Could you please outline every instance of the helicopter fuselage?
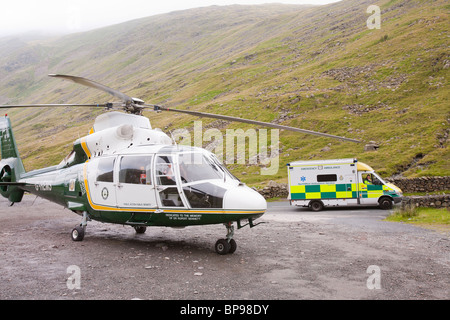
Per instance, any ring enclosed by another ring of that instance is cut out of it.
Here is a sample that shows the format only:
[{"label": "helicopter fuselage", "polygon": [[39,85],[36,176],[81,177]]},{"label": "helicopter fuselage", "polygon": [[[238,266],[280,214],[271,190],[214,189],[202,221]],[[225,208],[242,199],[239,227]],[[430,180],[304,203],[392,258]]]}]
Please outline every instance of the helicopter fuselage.
[{"label": "helicopter fuselage", "polygon": [[155,226],[181,226],[224,223],[258,218],[266,211],[266,203],[264,198],[231,175],[218,161],[213,154],[203,149],[183,146],[139,146],[127,149],[125,153],[98,156],[83,163],[64,168],[64,164],[25,173],[18,182],[23,183],[23,189],[38,196],[59,204],[81,215],[85,211],[91,219],[106,222],[132,225]]},{"label": "helicopter fuselage", "polygon": [[223,224],[227,227],[227,237],[216,242],[215,249],[220,254],[233,253],[236,249],[236,243],[233,238],[235,221],[240,229],[242,221],[251,227],[257,226],[253,221],[263,215],[267,207],[265,199],[257,192],[247,186],[232,175],[213,153],[201,148],[177,145],[161,130],[151,128],[149,120],[141,116],[112,112],[98,116],[89,135],[75,141],[71,152],[58,165],[26,172],[21,161],[8,117],[0,118],[0,143],[2,159],[0,163],[0,194],[9,199],[11,205],[22,200],[25,191],[63,206],[83,217],[81,224],[73,229],[71,235],[74,242],[83,240],[88,220],[134,226],[137,233],[144,233],[147,226],[182,227],[194,225]]}]

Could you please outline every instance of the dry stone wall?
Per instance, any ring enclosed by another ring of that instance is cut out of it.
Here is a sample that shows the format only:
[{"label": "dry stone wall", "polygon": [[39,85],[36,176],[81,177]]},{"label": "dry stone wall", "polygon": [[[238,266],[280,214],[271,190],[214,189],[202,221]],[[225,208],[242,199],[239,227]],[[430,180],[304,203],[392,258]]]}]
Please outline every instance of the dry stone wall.
[{"label": "dry stone wall", "polygon": [[443,195],[439,195],[417,196],[412,196],[404,197],[401,205],[404,207],[410,206],[421,207],[444,208],[450,209],[450,194]]},{"label": "dry stone wall", "polygon": [[450,176],[438,176],[434,177],[428,177],[410,178],[384,179],[390,182],[399,187],[404,193],[425,192],[430,192],[443,191],[450,190]]}]

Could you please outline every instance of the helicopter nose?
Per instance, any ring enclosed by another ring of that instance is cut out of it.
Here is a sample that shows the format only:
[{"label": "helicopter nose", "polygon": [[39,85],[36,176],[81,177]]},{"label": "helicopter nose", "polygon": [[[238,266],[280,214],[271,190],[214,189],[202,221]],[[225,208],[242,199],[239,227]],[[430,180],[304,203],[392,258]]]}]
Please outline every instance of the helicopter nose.
[{"label": "helicopter nose", "polygon": [[267,210],[267,205],[266,201],[263,196],[254,190],[246,186],[240,186],[227,190],[224,196],[223,201],[223,205],[224,209],[229,209],[252,210]]}]

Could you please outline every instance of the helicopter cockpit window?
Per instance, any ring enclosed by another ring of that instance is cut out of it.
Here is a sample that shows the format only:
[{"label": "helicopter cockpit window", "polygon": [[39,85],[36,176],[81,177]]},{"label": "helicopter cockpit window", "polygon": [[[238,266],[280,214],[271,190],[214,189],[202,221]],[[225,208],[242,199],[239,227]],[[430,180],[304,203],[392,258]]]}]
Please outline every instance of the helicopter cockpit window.
[{"label": "helicopter cockpit window", "polygon": [[241,181],[236,177],[228,170],[226,166],[219,161],[215,155],[211,154],[210,157],[210,161],[215,164],[217,168],[218,168],[223,172],[224,176],[224,180],[228,180],[229,179],[239,181]]},{"label": "helicopter cockpit window", "polygon": [[121,160],[120,164],[119,179],[119,183],[138,184],[152,185],[151,178],[151,166],[152,156],[124,156]]},{"label": "helicopter cockpit window", "polygon": [[223,179],[224,172],[220,170],[217,164],[200,154],[196,153],[189,153],[185,154],[180,154],[179,158],[180,176],[182,183],[187,183],[204,180],[215,179]]},{"label": "helicopter cockpit window", "polygon": [[226,189],[222,188],[211,183],[198,183],[200,184],[188,185],[183,187],[184,193],[192,208],[223,208],[223,199]]},{"label": "helicopter cockpit window", "polygon": [[99,159],[97,170],[97,178],[96,180],[100,182],[113,182],[113,174],[115,159],[115,157],[109,157],[107,158],[103,158]]}]

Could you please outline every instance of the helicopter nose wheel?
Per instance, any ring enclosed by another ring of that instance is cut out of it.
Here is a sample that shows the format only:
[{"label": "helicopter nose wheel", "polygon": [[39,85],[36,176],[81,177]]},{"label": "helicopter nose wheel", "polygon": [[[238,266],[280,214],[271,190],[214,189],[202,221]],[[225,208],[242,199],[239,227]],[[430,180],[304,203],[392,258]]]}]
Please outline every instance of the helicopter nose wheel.
[{"label": "helicopter nose wheel", "polygon": [[71,236],[73,241],[82,241],[84,238],[85,231],[85,227],[80,226],[76,226],[72,231]]},{"label": "helicopter nose wheel", "polygon": [[73,241],[82,241],[84,238],[85,233],[88,219],[87,212],[83,212],[83,216],[81,224],[73,229],[71,233],[71,237]]},{"label": "helicopter nose wheel", "polygon": [[137,234],[141,234],[145,233],[147,228],[144,226],[135,226],[132,228],[134,228]]},{"label": "helicopter nose wheel", "polygon": [[215,245],[215,250],[218,254],[222,255],[231,254],[235,252],[237,248],[237,246],[236,242],[233,238],[234,232],[234,227],[232,223],[233,222],[230,222],[226,224],[225,225],[227,229],[227,235],[225,239],[218,239]]}]

